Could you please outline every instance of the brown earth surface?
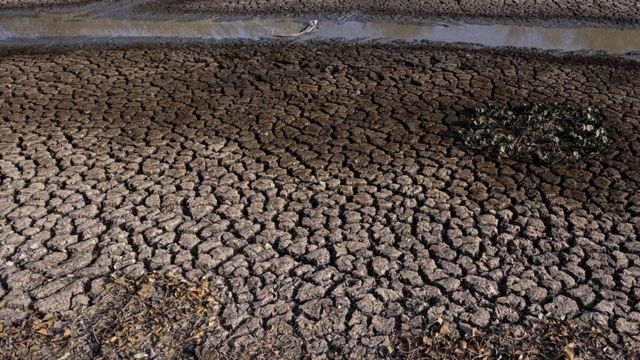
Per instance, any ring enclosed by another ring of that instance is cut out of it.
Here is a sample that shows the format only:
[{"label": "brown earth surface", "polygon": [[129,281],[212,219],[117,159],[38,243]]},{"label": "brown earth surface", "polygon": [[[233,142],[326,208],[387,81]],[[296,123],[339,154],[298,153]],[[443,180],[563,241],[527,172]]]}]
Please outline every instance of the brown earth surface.
[{"label": "brown earth surface", "polygon": [[75,4],[88,3],[84,0],[0,0],[0,8],[34,7],[41,6],[54,6]]},{"label": "brown earth surface", "polygon": [[361,13],[388,16],[413,16],[480,17],[499,18],[511,20],[515,19],[528,22],[537,21],[562,20],[585,21],[592,23],[636,25],[640,24],[640,3],[634,0],[562,0],[558,1],[536,0],[509,0],[503,1],[481,0],[353,0],[310,0],[306,1],[290,0],[224,0],[220,1],[194,0],[181,1],[171,0],[158,0],[150,3],[149,8],[158,8],[174,12],[185,11],[242,14],[296,14]]},{"label": "brown earth surface", "polygon": [[[0,57],[0,336],[4,358],[51,358],[69,346],[88,346],[74,358],[131,358],[141,353],[157,358],[170,358],[166,340],[139,340],[132,348],[110,349],[131,329],[164,336],[164,325],[149,329],[149,323],[134,321],[163,302],[156,300],[127,305],[129,292],[147,300],[149,287],[117,292],[112,285],[141,280],[150,274],[189,281],[191,285],[162,288],[172,309],[196,309],[158,322],[189,328],[175,333],[181,356],[222,354],[250,357],[270,343],[280,357],[380,358],[394,353],[398,337],[419,338],[435,325],[456,340],[497,326],[565,322],[599,330],[610,352],[632,347],[640,341],[640,70],[639,65],[427,47],[350,46],[330,44],[266,46],[231,44],[210,47],[82,50],[43,54],[6,53]],[[455,134],[469,122],[468,114],[475,106],[531,101],[567,102],[601,107],[614,145],[609,151],[576,165],[542,166],[490,159],[464,148]],[[82,332],[70,345],[19,341],[23,329],[43,335]],[[85,316],[103,305],[124,314]],[[185,303],[170,301],[172,294],[185,294]]]},{"label": "brown earth surface", "polygon": [[[423,17],[427,16],[466,17],[485,17],[530,22],[567,20],[605,25],[613,24],[631,26],[640,25],[640,2],[633,0],[508,0],[504,1],[482,0],[344,0],[189,0],[153,0],[142,4],[142,8],[167,11],[174,14],[186,12],[247,15],[284,14],[304,15],[309,14],[352,13],[391,16],[397,15]],[[0,0],[0,7],[27,7],[85,3],[89,1],[81,0]]]}]

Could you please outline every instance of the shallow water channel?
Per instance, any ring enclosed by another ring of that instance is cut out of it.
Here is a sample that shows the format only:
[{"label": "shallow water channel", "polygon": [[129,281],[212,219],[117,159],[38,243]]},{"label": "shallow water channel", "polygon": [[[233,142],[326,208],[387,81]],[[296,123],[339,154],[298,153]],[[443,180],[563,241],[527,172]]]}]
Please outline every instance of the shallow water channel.
[{"label": "shallow water channel", "polygon": [[640,29],[621,29],[597,27],[577,27],[561,26],[555,27],[494,24],[476,24],[442,20],[380,19],[350,15],[320,18],[314,31],[299,36],[281,37],[302,32],[313,18],[259,17],[222,17],[210,15],[170,15],[136,11],[136,2],[118,3],[97,3],[81,6],[61,7],[46,9],[0,11],[0,47],[16,47],[33,45],[84,44],[100,42],[126,43],[131,42],[159,43],[166,42],[260,40],[304,41],[311,40],[361,42],[414,42],[461,43],[492,47],[530,48],[563,52],[603,53],[640,59]]}]

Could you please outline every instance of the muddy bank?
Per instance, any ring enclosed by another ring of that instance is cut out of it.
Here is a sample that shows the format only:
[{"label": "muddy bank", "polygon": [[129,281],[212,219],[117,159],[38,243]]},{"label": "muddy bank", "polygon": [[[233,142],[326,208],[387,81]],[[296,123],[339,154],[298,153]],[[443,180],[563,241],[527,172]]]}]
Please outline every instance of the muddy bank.
[{"label": "muddy bank", "polygon": [[[568,62],[494,53],[411,47],[325,45],[265,47],[247,44],[184,48],[98,49],[45,54],[7,54],[0,58],[0,311],[4,325],[38,312],[75,316],[91,302],[113,272],[135,279],[153,271],[175,274],[196,282],[207,276],[215,294],[217,326],[204,332],[198,352],[238,352],[274,337],[289,345],[290,356],[328,354],[334,357],[378,357],[398,333],[419,335],[433,322],[446,322],[453,337],[500,324],[517,324],[532,319],[591,321],[606,329],[604,337],[615,346],[639,340],[640,216],[640,70],[635,63],[620,67],[602,62]],[[467,150],[454,136],[469,120],[464,114],[479,105],[530,101],[568,102],[602,107],[613,144],[612,149],[581,164],[545,167],[491,159]]]},{"label": "muddy bank", "polygon": [[460,1],[456,0],[434,1],[410,0],[351,0],[347,1],[335,0],[288,1],[270,0],[217,1],[197,0],[183,1],[167,0],[159,0],[148,4],[148,8],[157,8],[173,12],[181,11],[196,12],[210,12],[230,14],[290,14],[359,13],[391,16],[395,15],[422,16],[427,17],[434,16],[455,17],[477,17],[498,18],[506,21],[515,20],[519,22],[565,21],[636,26],[640,25],[640,9],[636,1],[630,0],[617,1],[613,0],[563,0],[554,2],[537,0],[499,2],[487,0],[476,0]]},{"label": "muddy bank", "polygon": [[[380,0],[311,0],[307,1],[279,0],[256,0],[222,1],[194,0],[185,1],[167,0],[156,0],[140,4],[139,9],[168,12],[173,14],[184,13],[212,13],[224,15],[312,15],[341,13],[347,15],[363,15],[427,17],[468,18],[478,18],[499,19],[503,22],[534,23],[554,23],[587,24],[609,26],[637,27],[640,23],[640,8],[635,0],[568,0],[554,1],[532,0],[499,2],[488,0],[470,0],[466,1],[452,0],[439,1],[401,0],[384,1]],[[0,0],[0,7],[10,8],[82,4],[88,1],[62,0]]]},{"label": "muddy bank", "polygon": [[74,5],[87,3],[90,1],[82,0],[0,0],[0,8],[27,8],[42,7],[44,6],[49,7],[67,5]]},{"label": "muddy bank", "polygon": [[[392,21],[385,17],[370,17],[358,20],[335,14],[329,19],[310,22],[306,19],[278,16],[265,16],[224,18],[205,14],[186,16],[157,13],[141,13],[130,7],[93,3],[85,6],[34,12],[0,11],[0,16],[3,20],[0,30],[0,48],[52,47],[72,44],[78,47],[101,45],[106,42],[125,45],[140,42],[146,45],[161,44],[212,42],[258,41],[265,45],[279,46],[277,42],[338,42],[354,44],[382,44],[407,43],[452,44],[462,47],[512,48],[524,50],[544,51],[550,54],[563,55],[570,53],[579,53],[585,56],[608,56],[640,60],[640,29],[617,29],[594,27],[557,27],[496,24],[484,24],[404,18]],[[303,34],[298,33],[306,28],[307,32]]]}]

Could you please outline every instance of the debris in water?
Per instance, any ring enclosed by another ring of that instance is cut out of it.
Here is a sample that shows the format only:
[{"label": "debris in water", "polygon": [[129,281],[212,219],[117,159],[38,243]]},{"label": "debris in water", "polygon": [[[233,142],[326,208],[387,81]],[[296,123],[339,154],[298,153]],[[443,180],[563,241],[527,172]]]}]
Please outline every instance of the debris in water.
[{"label": "debris in water", "polygon": [[296,37],[313,32],[318,29],[318,20],[314,19],[309,22],[306,28],[302,31],[298,33],[292,34],[276,35],[279,37]]}]

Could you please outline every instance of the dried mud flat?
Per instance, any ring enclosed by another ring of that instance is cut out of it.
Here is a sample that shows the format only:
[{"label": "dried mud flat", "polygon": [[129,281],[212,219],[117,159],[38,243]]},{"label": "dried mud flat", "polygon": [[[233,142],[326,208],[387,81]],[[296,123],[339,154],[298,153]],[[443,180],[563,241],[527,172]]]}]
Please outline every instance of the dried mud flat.
[{"label": "dried mud flat", "polygon": [[[378,358],[398,355],[404,338],[420,348],[438,345],[438,336],[459,339],[506,326],[516,335],[530,324],[547,329],[561,323],[553,339],[567,339],[563,352],[583,346],[570,336],[585,333],[597,340],[598,356],[628,356],[640,339],[640,96],[639,65],[414,46],[355,46],[328,44],[277,47],[231,44],[210,47],[82,50],[45,54],[3,54],[0,61],[0,340],[5,358],[102,357],[108,358],[254,357],[271,348],[270,357]],[[553,101],[601,106],[614,144],[611,150],[581,164],[546,167],[489,159],[465,149],[454,136],[467,122],[466,112],[481,104]],[[145,335],[128,343],[130,331]],[[158,323],[133,321],[147,316]]]},{"label": "dried mud flat", "polygon": [[391,16],[437,16],[475,18],[479,17],[498,18],[508,21],[529,22],[568,20],[572,22],[585,22],[611,25],[613,23],[621,25],[634,26],[640,25],[640,6],[635,0],[561,0],[557,1],[535,0],[510,1],[474,0],[447,0],[435,1],[413,0],[311,0],[304,1],[292,0],[234,0],[230,1],[192,0],[185,1],[165,0],[155,0],[143,6],[149,9],[162,9],[171,13],[188,12],[205,12],[249,15],[258,14],[319,14],[346,13]]},{"label": "dried mud flat", "polygon": [[[291,15],[347,13],[392,16],[438,16],[472,18],[482,17],[499,18],[505,21],[530,22],[569,21],[573,23],[580,22],[610,26],[612,24],[634,27],[640,25],[640,4],[634,0],[515,0],[504,1],[482,0],[446,0],[436,1],[414,0],[276,0],[190,0],[186,1],[166,0],[152,0],[138,4],[143,9],[156,11],[161,10],[172,14],[187,13],[204,13],[244,15],[287,14]],[[85,4],[91,2],[86,0],[0,0],[0,8],[7,8]]]}]

